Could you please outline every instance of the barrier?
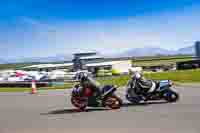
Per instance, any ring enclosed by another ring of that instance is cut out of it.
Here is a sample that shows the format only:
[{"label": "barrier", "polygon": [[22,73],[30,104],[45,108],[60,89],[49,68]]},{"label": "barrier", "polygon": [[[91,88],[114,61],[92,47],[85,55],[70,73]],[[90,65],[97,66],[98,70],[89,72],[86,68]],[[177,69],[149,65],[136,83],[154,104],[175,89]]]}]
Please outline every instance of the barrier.
[{"label": "barrier", "polygon": [[[0,87],[13,87],[11,88],[18,87],[28,88],[32,87],[32,82],[0,82]],[[39,87],[46,87],[50,86],[50,83],[48,82],[36,82],[36,86]]]}]

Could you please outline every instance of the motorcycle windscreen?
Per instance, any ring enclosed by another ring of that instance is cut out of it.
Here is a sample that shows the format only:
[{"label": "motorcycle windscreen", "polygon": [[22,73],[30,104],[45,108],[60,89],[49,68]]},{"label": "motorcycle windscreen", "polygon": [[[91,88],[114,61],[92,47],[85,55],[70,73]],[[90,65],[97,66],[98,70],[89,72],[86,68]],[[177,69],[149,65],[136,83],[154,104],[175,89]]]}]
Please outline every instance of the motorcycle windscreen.
[{"label": "motorcycle windscreen", "polygon": [[169,80],[164,80],[160,81],[160,88],[164,87],[169,85]]}]

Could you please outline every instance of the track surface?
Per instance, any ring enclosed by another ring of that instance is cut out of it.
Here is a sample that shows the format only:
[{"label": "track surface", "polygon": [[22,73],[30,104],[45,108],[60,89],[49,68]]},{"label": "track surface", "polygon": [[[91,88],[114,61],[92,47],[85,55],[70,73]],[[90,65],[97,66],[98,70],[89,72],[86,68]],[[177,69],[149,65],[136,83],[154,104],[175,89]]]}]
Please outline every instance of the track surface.
[{"label": "track surface", "polygon": [[[126,100],[124,105],[121,109],[109,111],[102,108],[90,108],[85,112],[77,112],[71,104],[69,98],[70,94],[69,90],[64,92],[60,91],[42,92],[38,95],[32,95],[24,93],[0,93],[0,133],[34,133],[32,132],[42,133],[46,132],[53,133],[69,133],[73,132],[88,133],[98,133],[102,132],[115,133],[142,132],[163,133],[200,133],[200,89],[197,85],[196,87],[176,87],[176,89],[180,94],[181,98],[179,102],[172,104],[168,104],[161,102],[152,103],[139,105],[129,105]],[[119,95],[123,97],[123,90],[119,90]]]}]

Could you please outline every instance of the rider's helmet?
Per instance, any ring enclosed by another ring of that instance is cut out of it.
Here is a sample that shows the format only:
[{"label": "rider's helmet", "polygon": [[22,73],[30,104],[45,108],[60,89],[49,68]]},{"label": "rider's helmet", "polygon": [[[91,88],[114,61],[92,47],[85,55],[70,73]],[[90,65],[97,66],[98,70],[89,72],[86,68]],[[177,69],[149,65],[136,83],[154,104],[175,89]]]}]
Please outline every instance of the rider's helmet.
[{"label": "rider's helmet", "polygon": [[87,73],[84,72],[80,72],[78,75],[78,81],[80,82],[86,80],[88,76]]},{"label": "rider's helmet", "polygon": [[135,76],[136,79],[140,79],[142,77],[142,73],[140,72],[135,72],[134,76]]},{"label": "rider's helmet", "polygon": [[142,71],[135,71],[133,75],[133,78],[137,79],[141,79],[143,76],[143,75]]},{"label": "rider's helmet", "polygon": [[131,68],[130,67],[129,72],[132,76],[132,78],[137,79],[139,79],[143,77],[143,73],[141,68],[137,67],[139,68],[135,67],[137,68]]}]

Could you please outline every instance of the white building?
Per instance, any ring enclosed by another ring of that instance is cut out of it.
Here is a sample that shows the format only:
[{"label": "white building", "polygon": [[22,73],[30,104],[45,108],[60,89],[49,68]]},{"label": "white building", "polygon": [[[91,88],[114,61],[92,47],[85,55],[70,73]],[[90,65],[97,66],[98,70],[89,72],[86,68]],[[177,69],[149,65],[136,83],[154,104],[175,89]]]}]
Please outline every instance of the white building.
[{"label": "white building", "polygon": [[106,70],[110,70],[112,73],[113,74],[127,74],[129,73],[129,69],[133,68],[132,67],[132,63],[131,60],[122,60],[120,61],[109,61],[98,63],[94,63],[86,64],[86,65],[88,68],[88,70],[93,72],[96,73],[100,70],[102,69]]},{"label": "white building", "polygon": [[65,70],[65,69],[73,67],[73,63],[65,63],[61,64],[42,64],[27,66],[22,68],[22,69],[29,70],[44,71],[60,70]]}]

